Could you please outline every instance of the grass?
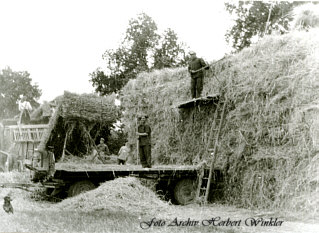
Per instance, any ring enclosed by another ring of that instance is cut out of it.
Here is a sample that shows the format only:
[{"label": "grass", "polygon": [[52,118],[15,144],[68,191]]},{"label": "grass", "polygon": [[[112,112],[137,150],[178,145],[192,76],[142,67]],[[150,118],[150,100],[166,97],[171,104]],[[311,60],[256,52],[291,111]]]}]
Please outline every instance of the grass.
[{"label": "grass", "polygon": [[[14,214],[8,215],[0,208],[0,232],[116,232],[156,232],[160,233],[169,232],[173,233],[182,232],[217,232],[221,233],[252,232],[257,232],[262,231],[262,228],[248,228],[241,225],[240,227],[225,227],[203,226],[200,221],[219,216],[225,221],[228,217],[234,220],[244,219],[248,217],[261,216],[265,218],[274,217],[287,220],[286,215],[278,212],[269,211],[265,213],[258,211],[254,211],[236,208],[228,206],[213,204],[206,206],[202,206],[195,204],[184,206],[171,205],[162,201],[153,193],[136,179],[130,177],[128,178],[119,178],[113,181],[106,182],[96,189],[62,201],[58,203],[49,202],[39,198],[33,198],[36,194],[40,195],[41,192],[32,193],[17,189],[12,189],[4,188],[0,190],[0,199],[10,193],[13,199],[12,203],[14,210]],[[27,179],[27,173],[2,173],[0,176],[0,182],[17,182]],[[187,221],[188,217],[192,221],[199,221],[198,226],[168,226],[176,217],[178,221]],[[141,223],[146,222],[150,222],[153,218],[166,222],[165,226],[156,226],[153,224],[149,229],[141,229]],[[300,221],[300,217],[297,213],[293,219]]]},{"label": "grass", "polygon": [[148,221],[154,217],[147,216],[139,216],[124,212],[112,211],[103,210],[103,211],[84,212],[72,211],[59,211],[59,212],[47,210],[41,210],[36,212],[32,211],[24,211],[10,216],[1,214],[0,224],[0,231],[3,232],[121,232],[125,233],[138,232],[173,232],[224,232],[228,233],[237,232],[241,232],[234,229],[226,229],[211,227],[200,226],[190,227],[170,227],[166,226],[160,227],[153,226],[149,229],[145,230],[140,227],[140,223],[144,221]]}]

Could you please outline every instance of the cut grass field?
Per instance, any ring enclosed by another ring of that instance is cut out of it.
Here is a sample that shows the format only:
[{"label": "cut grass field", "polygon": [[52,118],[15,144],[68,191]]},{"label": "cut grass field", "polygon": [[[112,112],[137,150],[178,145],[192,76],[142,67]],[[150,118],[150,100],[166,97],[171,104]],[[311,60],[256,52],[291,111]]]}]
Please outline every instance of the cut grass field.
[{"label": "cut grass field", "polygon": [[234,229],[222,229],[218,228],[201,226],[197,227],[168,227],[167,226],[161,227],[153,227],[144,230],[140,227],[140,223],[145,219],[151,219],[152,217],[147,218],[138,216],[123,212],[110,212],[105,210],[90,212],[63,211],[59,212],[47,210],[42,210],[37,212],[31,211],[26,211],[10,216],[1,216],[1,232],[123,232],[127,233],[136,232],[167,232],[169,228],[170,233],[171,232],[238,232]]},{"label": "cut grass field", "polygon": [[[232,207],[212,205],[205,207],[201,207],[197,205],[187,206],[172,206],[168,212],[150,216],[147,212],[143,215],[137,215],[129,212],[119,211],[100,210],[96,211],[69,211],[57,210],[54,204],[50,203],[42,204],[38,208],[31,210],[26,209],[22,210],[16,209],[14,215],[8,215],[2,210],[0,216],[0,231],[3,232],[126,232],[156,232],[160,233],[165,232],[219,232],[223,233],[262,232],[297,232],[314,233],[319,231],[319,226],[313,222],[297,222],[297,218],[293,221],[289,221],[284,217],[278,213],[268,213],[264,214],[260,211],[251,211]],[[257,217],[258,216],[268,220],[271,217],[276,217],[284,221],[282,226],[274,227],[247,227],[242,224],[238,227],[222,226],[203,226],[201,221],[215,217],[220,217],[226,221],[228,217],[232,220],[244,220],[252,216]],[[173,224],[175,218],[185,221],[189,218],[192,220],[199,220],[199,226],[177,226]],[[141,223],[145,222],[149,222],[154,218],[167,222],[164,226],[152,226],[146,229],[141,229]],[[34,208],[34,203],[30,203]],[[167,226],[170,224],[175,226]],[[16,202],[13,202],[14,207]]]},{"label": "cut grass field", "polygon": [[[296,214],[289,215],[280,212],[241,209],[236,207],[213,204],[202,206],[195,204],[184,206],[171,205],[162,201],[149,189],[141,186],[141,182],[134,178],[120,178],[113,181],[106,182],[96,189],[56,203],[45,201],[39,201],[38,195],[23,190],[2,188],[0,192],[0,201],[7,194],[11,194],[14,214],[7,214],[0,208],[0,232],[157,232],[161,233],[168,232],[219,232],[223,233],[264,232],[319,232],[319,226],[316,221]],[[257,227],[245,226],[244,221],[248,218],[261,218],[265,219],[276,218],[283,222],[282,226],[274,227]],[[203,225],[203,220],[210,220],[218,216],[223,220],[242,221],[240,226],[213,226],[207,222]],[[1,173],[0,178],[0,183],[9,182],[16,182],[23,180],[25,175],[18,173]],[[188,226],[176,226],[176,221],[198,221],[197,225],[188,224]],[[158,221],[165,222],[164,226],[158,226]],[[141,229],[141,224],[145,229]]]}]

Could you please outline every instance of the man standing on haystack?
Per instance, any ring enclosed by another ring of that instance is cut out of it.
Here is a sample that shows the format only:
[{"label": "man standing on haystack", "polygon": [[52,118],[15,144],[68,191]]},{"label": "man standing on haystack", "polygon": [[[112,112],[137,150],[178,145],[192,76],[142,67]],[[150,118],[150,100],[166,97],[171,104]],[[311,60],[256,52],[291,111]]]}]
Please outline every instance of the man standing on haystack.
[{"label": "man standing on haystack", "polygon": [[138,143],[138,148],[140,160],[141,163],[143,168],[151,168],[151,130],[150,126],[146,124],[146,118],[147,120],[148,116],[142,116],[139,120],[139,124],[137,129]]},{"label": "man standing on haystack", "polygon": [[206,64],[202,58],[198,58],[195,53],[196,52],[192,51],[188,54],[190,54],[190,59],[188,67],[188,70],[191,76],[191,92],[193,100],[195,98],[196,98],[200,97],[203,87],[203,81],[204,73],[204,69],[209,69],[209,66],[207,65]]}]

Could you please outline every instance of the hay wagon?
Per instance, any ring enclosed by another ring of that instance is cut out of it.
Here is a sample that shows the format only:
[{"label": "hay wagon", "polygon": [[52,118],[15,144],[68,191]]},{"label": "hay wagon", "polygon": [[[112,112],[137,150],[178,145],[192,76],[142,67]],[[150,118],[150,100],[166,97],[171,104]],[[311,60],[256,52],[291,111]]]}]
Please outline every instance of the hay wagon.
[{"label": "hay wagon", "polygon": [[[53,174],[50,170],[50,155],[43,160],[43,167],[33,168],[35,167],[28,167],[34,171],[33,181],[37,182],[40,181],[43,186],[47,188],[49,194],[53,196],[58,195],[64,197],[66,196],[71,197],[79,194],[79,193],[93,189],[103,182],[116,179],[115,178],[132,176],[140,178],[151,179],[156,181],[156,191],[175,201],[175,203],[184,205],[193,202],[196,198],[199,185],[199,179],[204,179],[207,183],[207,179],[200,175],[204,173],[208,174],[208,170],[204,164],[196,166],[161,165],[150,168],[143,168],[138,165],[126,165],[104,164],[81,164],[59,163],[55,163]],[[221,170],[216,169],[211,188],[215,191],[221,189],[222,185],[222,175]],[[203,182],[201,186],[205,185]]]},{"label": "hay wagon", "polygon": [[106,98],[88,95],[77,95],[66,92],[62,98],[58,101],[59,103],[53,115],[50,120],[48,128],[33,156],[33,162],[25,166],[32,171],[32,178],[34,182],[39,182],[45,187],[51,195],[74,196],[84,191],[92,189],[100,184],[100,183],[120,177],[133,176],[156,180],[156,189],[166,195],[170,196],[179,204],[186,204],[196,199],[201,199],[206,192],[207,183],[212,183],[211,188],[216,190],[222,183],[222,171],[216,168],[213,173],[213,177],[208,175],[210,172],[207,166],[203,163],[197,166],[161,165],[150,168],[143,168],[137,165],[94,164],[90,163],[72,161],[64,162],[72,155],[77,155],[81,145],[84,152],[95,146],[93,133],[97,136],[99,129],[117,119],[115,106],[112,100]]}]

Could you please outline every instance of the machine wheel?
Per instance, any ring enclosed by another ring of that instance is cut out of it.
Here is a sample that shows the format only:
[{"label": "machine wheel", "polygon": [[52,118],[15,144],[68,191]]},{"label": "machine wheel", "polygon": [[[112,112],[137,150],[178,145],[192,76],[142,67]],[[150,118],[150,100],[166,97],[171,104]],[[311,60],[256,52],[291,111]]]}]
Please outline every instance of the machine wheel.
[{"label": "machine wheel", "polygon": [[68,191],[68,196],[71,197],[75,196],[81,193],[92,190],[93,189],[96,187],[91,181],[87,180],[82,180],[84,181],[79,181],[75,183],[73,183],[70,187]]},{"label": "machine wheel", "polygon": [[183,179],[179,181],[178,181],[174,189],[174,197],[177,203],[177,204],[184,205],[189,204],[195,201],[196,189],[196,184],[195,180],[189,179]]}]

